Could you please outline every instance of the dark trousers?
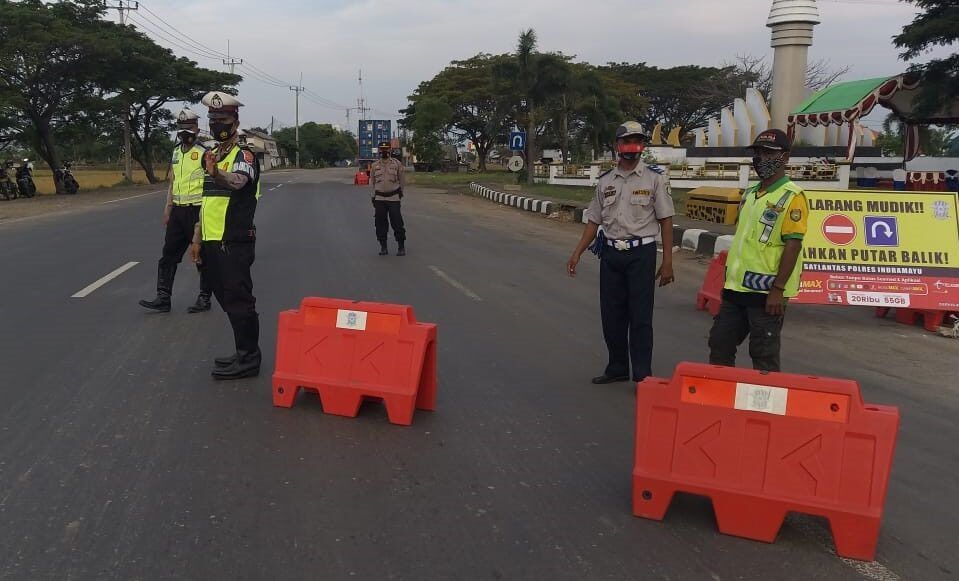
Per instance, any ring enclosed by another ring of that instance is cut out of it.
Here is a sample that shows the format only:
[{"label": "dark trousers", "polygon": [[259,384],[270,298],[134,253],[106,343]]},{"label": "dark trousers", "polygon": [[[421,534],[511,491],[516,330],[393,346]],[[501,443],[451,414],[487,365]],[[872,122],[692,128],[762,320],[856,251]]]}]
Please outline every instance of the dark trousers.
[{"label": "dark trousers", "polygon": [[653,315],[657,253],[655,242],[631,250],[619,251],[608,247],[603,250],[600,272],[600,292],[601,312],[604,336],[609,353],[609,361],[605,371],[606,376],[629,376],[631,362],[633,381],[640,381],[651,375],[653,343]]},{"label": "dark trousers", "polygon": [[259,353],[259,325],[258,314],[255,309],[256,299],[253,294],[253,283],[251,273],[251,267],[255,259],[255,242],[234,243],[206,242],[203,246],[202,258],[206,262],[213,293],[217,301],[228,316],[233,329],[237,353]]},{"label": "dark trousers", "polygon": [[737,302],[724,297],[719,314],[715,317],[709,338],[710,364],[734,367],[738,346],[749,336],[749,352],[754,369],[765,371],[781,371],[780,357],[781,335],[784,317],[765,314],[764,295],[760,295],[756,300],[748,302]]},{"label": "dark trousers", "polygon": [[392,226],[396,241],[401,245],[405,243],[406,237],[406,232],[403,218],[401,212],[401,204],[400,200],[392,201],[373,200],[373,204],[375,209],[375,228],[378,241],[382,244],[386,243],[390,226]]},{"label": "dark trousers", "polygon": [[[195,226],[199,219],[200,206],[173,206],[166,228],[164,244],[159,264],[161,273],[160,278],[166,288],[161,291],[172,292],[173,279],[177,266],[181,261],[193,238]],[[212,290],[209,283],[205,264],[196,265],[200,275],[200,285],[201,293],[209,296]],[[164,278],[168,278],[168,282],[163,281]]]}]

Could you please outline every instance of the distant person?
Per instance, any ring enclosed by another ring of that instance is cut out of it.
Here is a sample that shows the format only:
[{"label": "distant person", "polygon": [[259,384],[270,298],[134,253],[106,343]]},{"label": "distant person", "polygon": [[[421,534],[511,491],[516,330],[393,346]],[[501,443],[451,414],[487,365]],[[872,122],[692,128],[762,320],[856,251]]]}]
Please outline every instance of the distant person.
[{"label": "distant person", "polygon": [[[166,200],[162,221],[165,228],[165,240],[158,266],[156,298],[149,300],[142,300],[138,302],[143,308],[166,313],[171,310],[171,297],[176,271],[193,238],[194,228],[199,219],[204,180],[203,159],[206,149],[196,141],[199,131],[199,116],[185,106],[177,116],[177,136],[179,143],[175,146],[172,156],[172,177]],[[211,307],[211,289],[204,264],[197,263],[200,279],[200,291],[194,305],[188,308],[188,313],[208,312]]]},{"label": "distant person", "polygon": [[749,352],[755,370],[780,371],[781,334],[787,301],[798,295],[802,266],[801,251],[809,214],[808,204],[803,190],[786,176],[785,169],[790,153],[790,142],[784,131],[773,129],[760,133],[750,148],[754,151],[753,167],[760,179],[759,183],[747,188],[742,199],[735,236],[727,258],[726,275],[720,311],[714,322],[709,336],[710,364],[734,366],[738,346],[749,336]]},{"label": "distant person", "polygon": [[381,142],[378,147],[380,158],[372,164],[370,175],[370,182],[373,192],[372,202],[375,210],[375,232],[380,245],[379,255],[383,256],[389,254],[387,242],[390,227],[392,227],[395,239],[398,245],[397,256],[406,256],[406,231],[401,211],[401,203],[405,181],[405,171],[401,162],[391,156],[391,145],[387,142]]},{"label": "distant person", "polygon": [[[642,380],[651,375],[653,344],[653,312],[656,278],[661,286],[673,283],[672,247],[674,207],[668,179],[663,170],[640,161],[648,139],[645,129],[633,120],[620,125],[616,132],[616,143],[619,159],[617,167],[600,176],[595,195],[586,212],[587,224],[582,236],[567,264],[568,276],[574,276],[582,253],[593,243],[600,256],[600,300],[603,331],[609,354],[608,363],[603,374],[592,379],[594,384]],[[664,250],[662,263],[658,271],[656,237],[661,233]]]}]

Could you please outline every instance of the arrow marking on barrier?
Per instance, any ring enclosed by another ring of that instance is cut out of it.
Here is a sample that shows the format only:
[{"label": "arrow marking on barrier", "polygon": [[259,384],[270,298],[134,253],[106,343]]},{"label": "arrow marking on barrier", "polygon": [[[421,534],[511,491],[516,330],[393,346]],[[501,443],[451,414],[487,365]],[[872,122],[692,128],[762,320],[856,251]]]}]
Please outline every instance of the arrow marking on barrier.
[{"label": "arrow marking on barrier", "polygon": [[811,495],[816,496],[818,485],[822,478],[825,471],[819,458],[819,454],[822,448],[822,435],[820,433],[781,458],[783,462],[794,466],[797,477],[802,478],[807,484]]},{"label": "arrow marking on barrier", "polygon": [[685,447],[695,443],[697,448],[711,465],[711,476],[715,476],[717,467],[717,463],[706,447],[708,445],[718,439],[721,433],[721,429],[722,421],[716,421],[683,443]]},{"label": "arrow marking on barrier", "polygon": [[381,372],[379,368],[374,363],[371,358],[378,350],[386,344],[382,342],[375,346],[363,356],[360,360],[369,364],[369,365],[376,373],[377,377],[381,376]]}]

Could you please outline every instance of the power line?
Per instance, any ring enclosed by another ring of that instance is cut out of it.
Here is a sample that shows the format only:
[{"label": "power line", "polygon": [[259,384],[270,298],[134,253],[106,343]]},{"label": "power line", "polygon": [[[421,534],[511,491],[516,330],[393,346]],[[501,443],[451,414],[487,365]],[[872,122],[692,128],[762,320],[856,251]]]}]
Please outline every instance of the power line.
[{"label": "power line", "polygon": [[127,17],[129,21],[142,30],[150,32],[154,36],[158,36],[166,42],[178,48],[191,55],[206,59],[219,60],[219,57],[209,54],[205,54],[184,45],[180,43],[173,37],[137,18],[133,18],[132,15]]},{"label": "power line", "polygon": [[156,13],[151,10],[145,5],[140,6],[158,21],[162,27],[170,30],[177,36],[182,38],[184,42],[197,47],[205,52],[215,55],[218,58],[229,58],[230,54],[225,54],[219,51],[201,43],[190,36],[184,33],[169,23]]}]

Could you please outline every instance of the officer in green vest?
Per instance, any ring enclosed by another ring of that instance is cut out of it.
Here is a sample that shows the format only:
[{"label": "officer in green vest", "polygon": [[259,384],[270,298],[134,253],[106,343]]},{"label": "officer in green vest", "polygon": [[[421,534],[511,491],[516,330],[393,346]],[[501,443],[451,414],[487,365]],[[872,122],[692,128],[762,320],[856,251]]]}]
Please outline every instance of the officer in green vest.
[{"label": "officer in green vest", "polygon": [[[172,176],[163,216],[163,223],[166,229],[164,245],[158,267],[157,292],[155,299],[138,301],[141,306],[158,312],[169,312],[171,308],[171,297],[174,279],[178,265],[191,243],[195,226],[199,217],[204,181],[203,158],[207,150],[196,142],[199,131],[199,116],[186,106],[177,115],[178,144],[173,151],[171,170]],[[187,308],[190,313],[210,311],[211,288],[203,264],[197,264],[200,275],[200,291],[195,304]]]},{"label": "officer in green vest", "polygon": [[709,338],[710,364],[734,366],[738,346],[749,336],[749,351],[754,369],[779,372],[781,333],[787,300],[798,295],[802,267],[801,250],[807,227],[809,208],[804,192],[785,175],[785,166],[789,156],[790,142],[783,130],[771,129],[759,134],[751,147],[754,153],[753,166],[761,181],[745,190],[741,203],[736,233],[727,258],[726,275],[720,311],[714,322]]},{"label": "officer in green vest", "polygon": [[218,90],[204,96],[201,102],[209,108],[210,131],[218,145],[204,156],[205,179],[203,187],[200,221],[196,225],[191,252],[194,261],[205,263],[210,277],[213,294],[230,319],[235,341],[235,353],[228,357],[216,358],[212,375],[217,380],[237,379],[259,375],[261,360],[259,344],[259,322],[250,269],[254,261],[256,232],[254,217],[260,193],[260,168],[254,152],[238,144],[238,111],[242,104],[233,96]]}]

